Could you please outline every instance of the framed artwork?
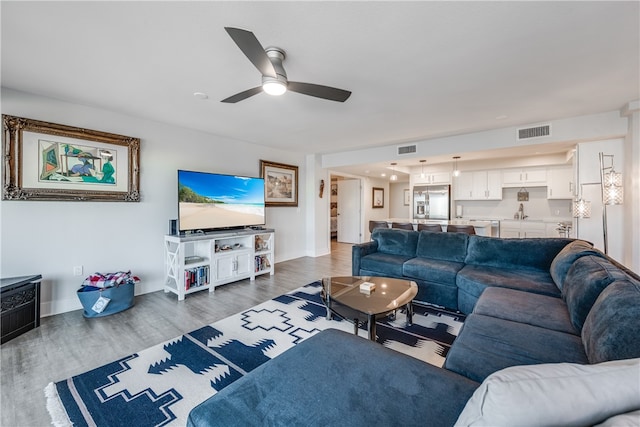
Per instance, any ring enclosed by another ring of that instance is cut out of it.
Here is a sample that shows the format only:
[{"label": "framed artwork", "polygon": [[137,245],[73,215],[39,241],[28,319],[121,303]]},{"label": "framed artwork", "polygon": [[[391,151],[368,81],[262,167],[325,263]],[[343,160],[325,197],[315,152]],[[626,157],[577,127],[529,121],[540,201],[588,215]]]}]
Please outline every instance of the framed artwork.
[{"label": "framed artwork", "polygon": [[111,201],[140,202],[139,186],[140,140],[136,138],[7,115],[3,115],[4,132],[3,151],[4,170],[3,177],[3,200],[94,201]]},{"label": "framed artwork", "polygon": [[404,206],[409,206],[410,204],[410,190],[408,189],[404,189]]},{"label": "framed artwork", "polygon": [[372,208],[383,208],[384,206],[384,188],[373,187],[372,190]]},{"label": "framed artwork", "polygon": [[338,194],[338,189],[337,184],[331,184],[331,195],[333,196],[337,196]]},{"label": "framed artwork", "polygon": [[284,164],[261,160],[261,176],[265,181],[265,206],[298,206],[298,167]]}]

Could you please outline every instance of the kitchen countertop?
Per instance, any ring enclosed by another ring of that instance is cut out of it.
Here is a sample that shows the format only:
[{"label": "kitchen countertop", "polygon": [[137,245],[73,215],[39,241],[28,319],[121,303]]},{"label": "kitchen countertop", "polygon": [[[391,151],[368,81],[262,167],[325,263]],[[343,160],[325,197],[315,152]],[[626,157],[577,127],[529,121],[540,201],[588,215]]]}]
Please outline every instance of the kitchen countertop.
[{"label": "kitchen countertop", "polygon": [[534,219],[527,218],[522,220],[516,219],[511,219],[507,218],[500,221],[525,222],[550,223],[572,223],[572,219],[570,218],[561,218],[557,217],[555,218],[532,218]]},{"label": "kitchen countertop", "polygon": [[441,220],[423,219],[415,220],[411,220],[404,218],[390,218],[383,220],[390,224],[393,222],[398,222],[405,223],[409,222],[413,224],[435,224],[446,225],[450,224],[457,225],[472,225],[477,228],[482,228],[491,227],[491,221],[473,221],[466,219]]}]

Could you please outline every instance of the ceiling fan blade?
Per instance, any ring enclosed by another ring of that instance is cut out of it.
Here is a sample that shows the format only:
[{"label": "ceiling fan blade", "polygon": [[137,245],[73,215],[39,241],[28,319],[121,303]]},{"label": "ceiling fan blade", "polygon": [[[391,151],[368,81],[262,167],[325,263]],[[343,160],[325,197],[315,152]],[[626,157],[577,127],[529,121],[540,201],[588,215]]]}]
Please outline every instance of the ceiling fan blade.
[{"label": "ceiling fan blade", "polygon": [[345,102],[350,96],[352,92],[331,87],[307,83],[289,81],[286,89],[299,93],[324,99],[340,102]]},{"label": "ceiling fan blade", "polygon": [[228,103],[236,103],[243,100],[255,95],[263,91],[262,86],[258,86],[236,94],[222,100],[221,102]]},{"label": "ceiling fan blade", "polygon": [[230,36],[240,49],[245,55],[263,75],[275,78],[277,78],[276,72],[271,62],[264,49],[253,33],[249,31],[231,27],[225,27],[225,29]]}]

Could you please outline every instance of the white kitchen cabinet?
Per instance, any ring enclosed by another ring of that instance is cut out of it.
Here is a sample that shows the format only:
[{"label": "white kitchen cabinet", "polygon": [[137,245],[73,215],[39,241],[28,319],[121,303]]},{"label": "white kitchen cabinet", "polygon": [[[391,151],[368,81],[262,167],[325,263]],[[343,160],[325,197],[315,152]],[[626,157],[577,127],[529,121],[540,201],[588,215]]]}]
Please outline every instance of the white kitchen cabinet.
[{"label": "white kitchen cabinet", "polygon": [[549,237],[562,237],[557,229],[559,224],[555,223],[546,223],[545,228],[546,226],[546,236]]},{"label": "white kitchen cabinet", "polygon": [[547,172],[547,199],[573,199],[574,195],[574,186],[573,167],[562,167],[560,168],[549,168]]},{"label": "white kitchen cabinet", "polygon": [[473,172],[461,172],[459,176],[454,177],[453,181],[454,191],[454,200],[473,200]]},{"label": "white kitchen cabinet", "polygon": [[454,180],[454,195],[456,200],[502,200],[501,171],[495,171],[485,171],[463,172]]},{"label": "white kitchen cabinet", "polygon": [[486,171],[486,200],[502,200],[502,174],[498,169],[493,171]]},{"label": "white kitchen cabinet", "polygon": [[547,173],[546,169],[540,168],[527,168],[525,169],[507,169],[502,171],[502,186],[505,187],[534,186],[547,186]]},{"label": "white kitchen cabinet", "polygon": [[510,221],[501,221],[500,226],[500,238],[520,238],[520,227],[519,223]]},{"label": "white kitchen cabinet", "polygon": [[438,172],[434,173],[425,173],[425,177],[421,177],[421,174],[416,174],[414,180],[417,185],[444,185],[451,184],[451,174],[448,172]]},{"label": "white kitchen cabinet", "polygon": [[502,220],[500,226],[500,238],[538,238],[547,237],[547,231],[546,224],[542,222],[529,222],[525,220]]}]

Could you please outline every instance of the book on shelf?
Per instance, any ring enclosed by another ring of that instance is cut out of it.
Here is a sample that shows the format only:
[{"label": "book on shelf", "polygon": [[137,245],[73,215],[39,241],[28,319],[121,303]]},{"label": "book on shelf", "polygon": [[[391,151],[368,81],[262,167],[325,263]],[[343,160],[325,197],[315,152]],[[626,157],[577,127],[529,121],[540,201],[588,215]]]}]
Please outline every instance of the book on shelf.
[{"label": "book on shelf", "polygon": [[209,284],[210,280],[210,270],[209,266],[199,266],[201,267],[192,268],[185,270],[185,290],[188,290],[193,287],[205,286]]},{"label": "book on shelf", "polygon": [[259,272],[270,268],[271,267],[268,256],[264,255],[259,255],[255,257],[255,272]]}]

